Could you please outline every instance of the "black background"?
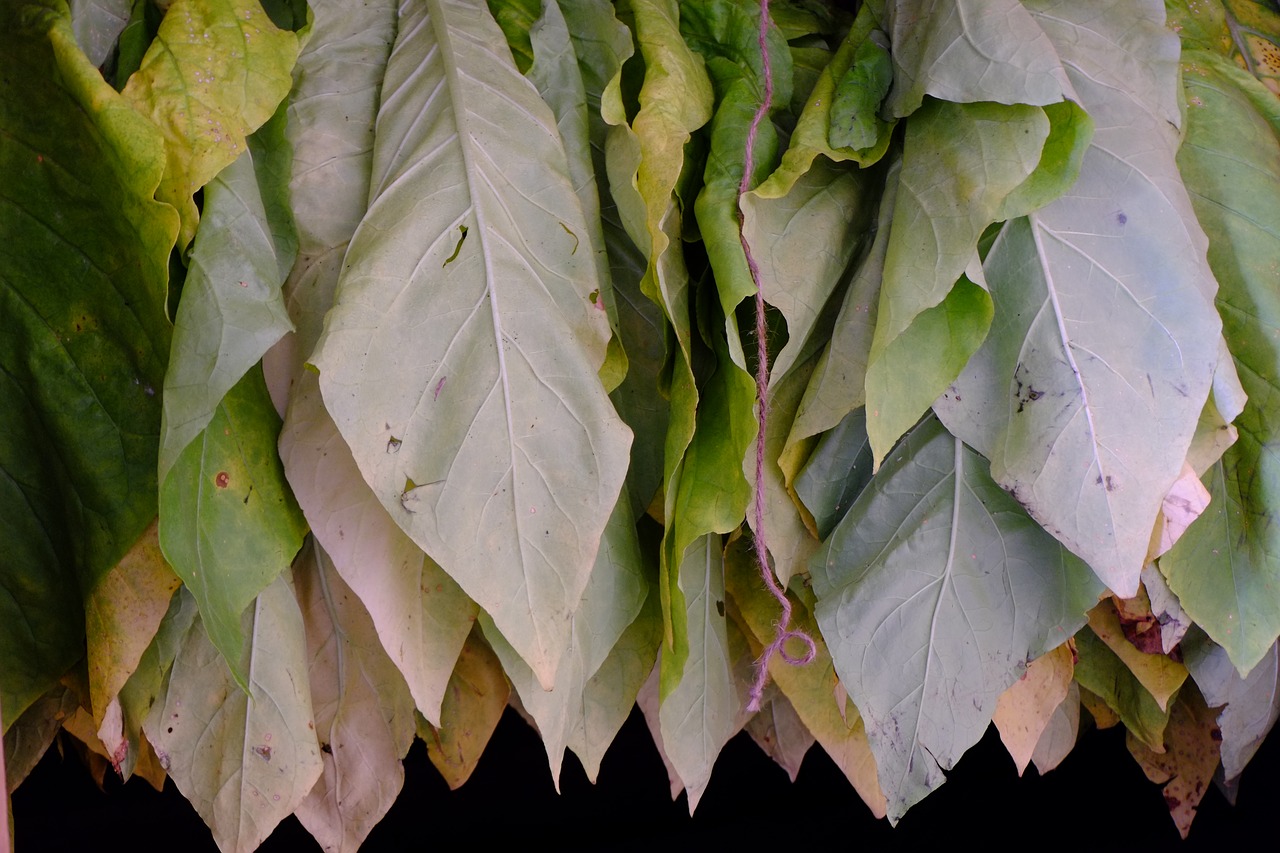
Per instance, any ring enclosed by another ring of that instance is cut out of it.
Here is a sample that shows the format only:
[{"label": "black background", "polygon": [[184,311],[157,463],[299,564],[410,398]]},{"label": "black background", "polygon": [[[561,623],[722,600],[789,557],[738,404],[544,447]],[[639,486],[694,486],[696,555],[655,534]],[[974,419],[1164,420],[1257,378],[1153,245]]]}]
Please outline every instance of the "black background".
[{"label": "black background", "polygon": [[[541,743],[533,730],[509,708],[470,781],[451,793],[429,762],[419,741],[406,759],[406,789],[362,849],[375,852],[447,847],[486,849],[497,843],[510,850],[705,850],[709,844],[738,846],[744,851],[920,849],[925,843],[967,841],[1033,848],[1216,850],[1263,844],[1280,830],[1279,739],[1270,737],[1243,775],[1234,809],[1215,787],[1207,792],[1187,843],[1181,842],[1157,786],[1148,782],[1125,748],[1123,729],[1089,730],[1061,766],[1041,779],[1032,765],[1020,780],[994,729],[955,766],[947,783],[907,813],[896,829],[870,815],[838,769],[817,746],[811,749],[794,783],[742,733],[725,747],[696,814],[690,818],[684,794],[672,803],[665,771],[640,714],[634,711],[603,761],[598,786],[590,785],[575,758],[566,756],[560,795],[554,789]],[[70,749],[62,756],[55,746],[13,797],[17,853],[107,849],[216,851],[200,818],[169,782],[163,795],[139,779],[123,786],[109,774],[105,792],[99,791]],[[321,849],[292,816],[259,849],[265,853]]]}]

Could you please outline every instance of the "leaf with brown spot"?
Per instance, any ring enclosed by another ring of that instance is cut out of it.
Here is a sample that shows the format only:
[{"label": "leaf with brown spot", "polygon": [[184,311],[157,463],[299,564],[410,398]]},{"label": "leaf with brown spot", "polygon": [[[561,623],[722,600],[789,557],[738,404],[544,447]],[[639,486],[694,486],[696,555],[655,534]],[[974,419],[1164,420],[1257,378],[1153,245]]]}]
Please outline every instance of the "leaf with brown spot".
[{"label": "leaf with brown spot", "polygon": [[418,735],[426,742],[428,757],[452,789],[460,787],[473,772],[507,705],[510,687],[499,661],[476,626],[464,645],[445,693],[440,715],[441,725],[436,728],[418,714],[416,719]]},{"label": "leaf with brown spot", "polygon": [[1155,700],[1162,710],[1167,710],[1169,701],[1186,680],[1188,674],[1185,666],[1162,654],[1146,654],[1136,648],[1127,638],[1113,602],[1108,598],[1089,612],[1089,625],[1093,632],[1125,665]]},{"label": "leaf with brown spot", "polygon": [[1186,838],[1200,802],[1211,781],[1219,763],[1219,736],[1213,713],[1195,689],[1188,689],[1181,692],[1173,706],[1165,736],[1165,753],[1155,753],[1131,733],[1125,739],[1130,752],[1152,782],[1164,784],[1163,795],[1173,820],[1182,838]]},{"label": "leaf with brown spot", "polygon": [[998,698],[993,720],[1021,776],[1031,761],[1044,733],[1068,695],[1074,668],[1071,649],[1064,643],[1029,664],[1024,675]]}]

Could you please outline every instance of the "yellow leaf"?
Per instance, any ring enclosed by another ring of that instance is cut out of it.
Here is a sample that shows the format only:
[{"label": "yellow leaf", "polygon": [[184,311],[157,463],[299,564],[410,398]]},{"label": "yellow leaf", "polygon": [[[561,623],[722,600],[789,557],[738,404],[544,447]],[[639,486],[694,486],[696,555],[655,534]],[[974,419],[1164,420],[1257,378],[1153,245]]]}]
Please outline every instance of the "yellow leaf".
[{"label": "yellow leaf", "polygon": [[418,735],[426,742],[429,758],[453,790],[459,788],[473,772],[506,707],[510,693],[510,686],[497,658],[476,628],[468,638],[459,657],[445,694],[440,716],[441,724],[438,729],[417,714]]},{"label": "yellow leaf", "polygon": [[1065,643],[1029,664],[1024,675],[999,697],[993,719],[1003,742],[1014,760],[1020,776],[1031,761],[1039,741],[1055,712],[1067,696],[1074,670],[1071,648]]},{"label": "yellow leaf", "polygon": [[1129,750],[1152,782],[1164,785],[1163,795],[1173,820],[1182,838],[1186,838],[1200,802],[1212,779],[1220,760],[1217,731],[1214,715],[1196,690],[1186,690],[1181,693],[1172,710],[1165,736],[1166,752],[1157,754],[1130,733],[1126,739]]},{"label": "yellow leaf", "polygon": [[1187,679],[1188,672],[1185,666],[1161,654],[1145,654],[1133,646],[1125,636],[1115,607],[1111,599],[1106,599],[1089,612],[1089,625],[1094,632],[1123,662],[1155,700],[1162,710],[1167,710],[1169,701]]}]

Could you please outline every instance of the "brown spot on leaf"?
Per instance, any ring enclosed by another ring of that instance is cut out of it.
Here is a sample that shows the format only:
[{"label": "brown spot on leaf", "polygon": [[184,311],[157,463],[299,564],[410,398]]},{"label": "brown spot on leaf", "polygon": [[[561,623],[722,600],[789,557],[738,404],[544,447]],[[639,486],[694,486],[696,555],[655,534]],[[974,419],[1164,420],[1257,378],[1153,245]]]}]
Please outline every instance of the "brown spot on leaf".
[{"label": "brown spot on leaf", "polygon": [[225,471],[219,471],[215,477],[215,484],[218,488],[223,489],[227,488],[229,485],[229,474]]}]

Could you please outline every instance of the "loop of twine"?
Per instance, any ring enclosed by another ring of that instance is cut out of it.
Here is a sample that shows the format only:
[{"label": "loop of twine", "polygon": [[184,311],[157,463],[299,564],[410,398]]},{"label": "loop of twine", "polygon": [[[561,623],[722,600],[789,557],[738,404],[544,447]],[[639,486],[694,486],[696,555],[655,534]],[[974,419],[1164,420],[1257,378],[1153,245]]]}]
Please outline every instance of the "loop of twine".
[{"label": "loop of twine", "polygon": [[[742,212],[739,205],[739,237],[756,290],[755,299],[755,328],[757,343],[757,362],[756,381],[758,416],[758,433],[756,441],[756,479],[754,491],[754,548],[762,579],[769,591],[779,603],[782,613],[775,627],[775,637],[756,662],[756,673],[749,695],[748,711],[754,712],[759,710],[768,677],[768,665],[775,653],[790,665],[806,665],[816,657],[816,643],[805,631],[790,628],[792,605],[785,592],[776,581],[769,563],[765,524],[764,489],[765,452],[769,379],[766,312],[759,268],[754,258],[745,234]],[[739,198],[749,190],[754,164],[754,149],[758,131],[772,104],[773,84],[771,61],[767,45],[767,37],[770,24],[769,0],[760,0],[760,21],[758,43],[762,58],[764,96],[750,124],[744,147],[744,171],[739,187]],[[784,645],[788,639],[796,639],[806,644],[808,650],[802,657],[794,657],[785,650]]]}]

